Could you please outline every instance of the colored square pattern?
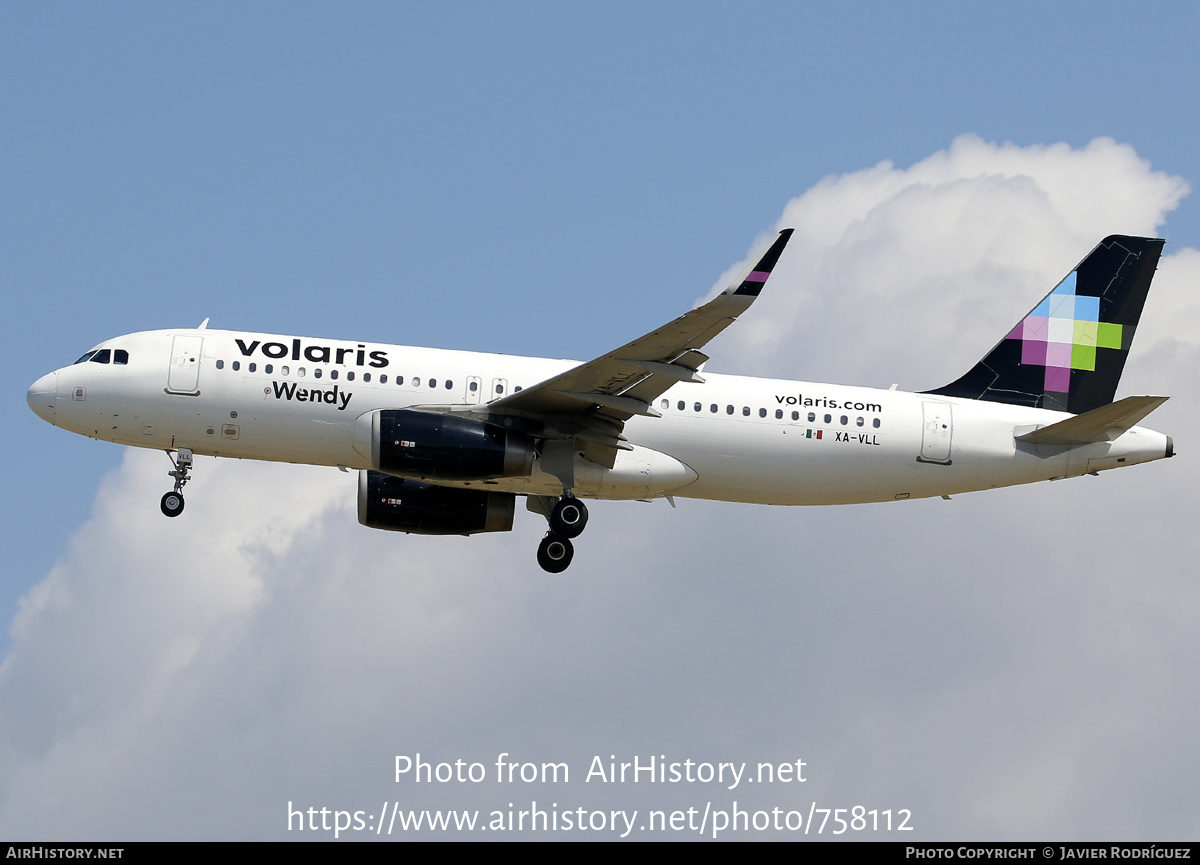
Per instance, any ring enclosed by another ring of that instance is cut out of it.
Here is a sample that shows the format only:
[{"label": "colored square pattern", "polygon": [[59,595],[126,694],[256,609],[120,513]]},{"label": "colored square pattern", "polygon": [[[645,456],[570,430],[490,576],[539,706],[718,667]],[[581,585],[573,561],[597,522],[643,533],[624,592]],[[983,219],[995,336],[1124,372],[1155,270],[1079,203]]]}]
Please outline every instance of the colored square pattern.
[{"label": "colored square pattern", "polygon": [[1103,323],[1099,323],[1097,337],[1097,346],[1103,348],[1107,348],[1120,349],[1122,344],[1122,326],[1118,324]]},{"label": "colored square pattern", "polygon": [[1075,295],[1077,274],[1072,271],[1005,339],[1021,340],[1021,363],[1045,367],[1045,388],[1047,392],[1068,393],[1071,370],[1095,371],[1097,349],[1121,349],[1124,334],[1122,325],[1099,321],[1099,298]]}]

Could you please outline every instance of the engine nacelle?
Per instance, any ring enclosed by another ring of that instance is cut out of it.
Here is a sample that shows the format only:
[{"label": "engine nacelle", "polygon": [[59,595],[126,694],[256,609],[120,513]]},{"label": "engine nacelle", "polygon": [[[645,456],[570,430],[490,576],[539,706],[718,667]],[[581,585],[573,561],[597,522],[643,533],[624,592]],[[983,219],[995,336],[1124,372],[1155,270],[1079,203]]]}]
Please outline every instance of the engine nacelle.
[{"label": "engine nacelle", "polygon": [[354,448],[369,460],[376,471],[399,476],[445,480],[475,480],[505,477],[528,477],[532,471],[534,456],[533,442],[527,437],[507,430],[500,426],[454,415],[403,409],[374,411],[360,416],[356,422]]},{"label": "engine nacelle", "polygon": [[513,525],[516,495],[506,493],[440,487],[409,479],[394,477],[380,472],[365,470],[359,472],[358,517],[361,524],[372,528],[421,534],[442,535],[510,531]]}]

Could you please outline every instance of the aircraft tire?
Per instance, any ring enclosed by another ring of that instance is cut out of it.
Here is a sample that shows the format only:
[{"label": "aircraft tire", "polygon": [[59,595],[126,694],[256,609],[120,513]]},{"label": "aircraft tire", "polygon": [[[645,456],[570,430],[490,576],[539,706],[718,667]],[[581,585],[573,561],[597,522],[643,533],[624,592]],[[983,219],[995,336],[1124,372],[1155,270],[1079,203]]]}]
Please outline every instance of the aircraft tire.
[{"label": "aircraft tire", "polygon": [[163,514],[168,517],[177,517],[183,512],[185,503],[182,494],[172,491],[163,495],[160,504],[160,508]]},{"label": "aircraft tire", "polygon": [[558,500],[552,509],[549,519],[549,525],[552,532],[566,538],[571,539],[579,536],[586,526],[588,519],[588,511],[583,502],[573,496],[564,496]]},{"label": "aircraft tire", "polygon": [[573,557],[573,544],[569,539],[551,532],[540,542],[537,554],[538,563],[544,570],[550,573],[562,573],[570,564]]}]

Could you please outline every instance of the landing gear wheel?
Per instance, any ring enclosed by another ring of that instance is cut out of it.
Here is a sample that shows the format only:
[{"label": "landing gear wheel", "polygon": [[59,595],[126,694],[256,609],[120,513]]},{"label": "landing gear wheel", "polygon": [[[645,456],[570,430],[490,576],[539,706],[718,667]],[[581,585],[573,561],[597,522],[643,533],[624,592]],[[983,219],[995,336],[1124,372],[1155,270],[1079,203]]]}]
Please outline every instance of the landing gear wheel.
[{"label": "landing gear wheel", "polygon": [[562,573],[569,565],[573,557],[573,545],[570,540],[557,534],[550,532],[544,537],[539,546],[537,554],[538,563],[544,570],[550,573]]},{"label": "landing gear wheel", "polygon": [[160,505],[162,513],[168,517],[176,517],[180,515],[184,509],[184,499],[181,493],[172,491],[164,494],[161,500]]},{"label": "landing gear wheel", "polygon": [[565,538],[574,538],[579,536],[586,526],[588,519],[588,511],[583,502],[573,496],[564,496],[556,502],[552,509],[548,520],[551,531]]}]

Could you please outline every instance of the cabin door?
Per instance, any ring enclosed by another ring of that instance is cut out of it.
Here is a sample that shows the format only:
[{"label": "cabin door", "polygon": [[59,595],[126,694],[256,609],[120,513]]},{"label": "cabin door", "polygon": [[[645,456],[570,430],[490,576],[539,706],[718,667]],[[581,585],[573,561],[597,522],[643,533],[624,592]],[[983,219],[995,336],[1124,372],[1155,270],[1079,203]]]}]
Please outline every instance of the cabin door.
[{"label": "cabin door", "polygon": [[920,461],[947,464],[951,463],[951,448],[953,432],[952,407],[949,403],[929,401],[924,401],[923,406],[923,425]]},{"label": "cabin door", "polygon": [[198,395],[198,379],[203,337],[178,335],[174,337],[168,378],[167,390],[172,393]]}]

